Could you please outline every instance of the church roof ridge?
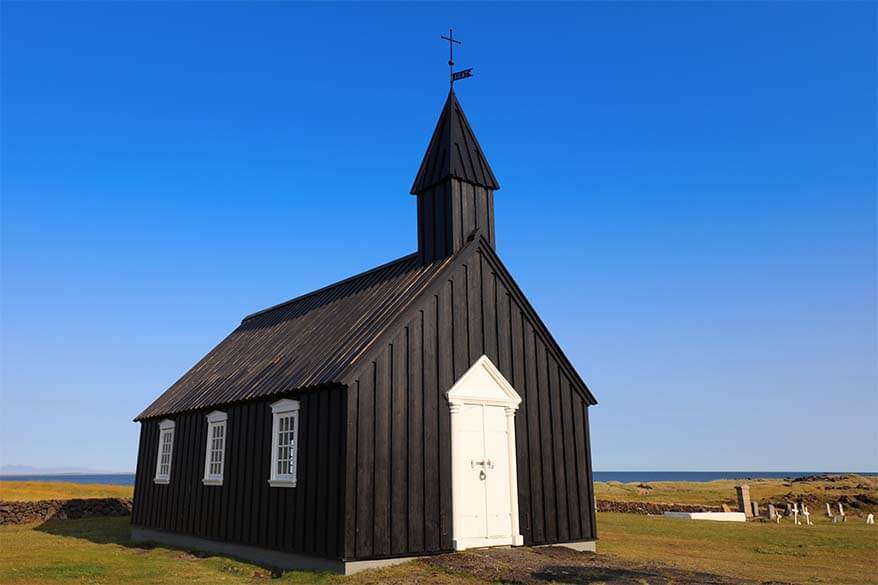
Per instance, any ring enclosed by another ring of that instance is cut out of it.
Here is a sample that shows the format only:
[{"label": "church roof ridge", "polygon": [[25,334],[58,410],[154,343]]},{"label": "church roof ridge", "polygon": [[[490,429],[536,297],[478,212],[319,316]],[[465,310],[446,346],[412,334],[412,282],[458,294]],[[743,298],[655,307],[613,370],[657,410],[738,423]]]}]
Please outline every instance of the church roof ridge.
[{"label": "church roof ridge", "polygon": [[252,319],[307,299],[310,297],[326,292],[334,288],[347,284],[398,264],[403,264],[417,256],[418,252],[414,252],[407,255],[384,263],[361,272],[300,295],[295,297],[260,310],[247,315],[240,322],[244,323]]}]

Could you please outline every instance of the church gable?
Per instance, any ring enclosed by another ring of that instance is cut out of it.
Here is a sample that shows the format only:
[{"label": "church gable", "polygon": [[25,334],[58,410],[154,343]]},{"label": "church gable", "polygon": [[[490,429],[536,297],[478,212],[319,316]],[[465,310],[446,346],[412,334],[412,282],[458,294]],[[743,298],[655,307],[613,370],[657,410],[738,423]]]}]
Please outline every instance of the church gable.
[{"label": "church gable", "polygon": [[[343,384],[356,379],[356,372],[392,344],[392,338],[399,336],[401,331],[410,332],[420,319],[422,328],[427,327],[429,336],[436,336],[436,348],[431,348],[432,339],[424,339],[422,344],[436,352],[437,369],[446,359],[442,354],[447,354],[450,383],[457,381],[482,355],[486,355],[508,380],[515,380],[515,362],[522,364],[522,358],[534,357],[533,352],[545,353],[546,360],[552,364],[588,405],[597,404],[596,400],[509,273],[491,245],[476,234],[472,242],[455,256],[452,265],[430,284],[366,351],[354,362],[342,377]],[[520,371],[519,382],[525,378],[525,371]]]},{"label": "church gable", "polygon": [[[352,558],[403,554],[420,550],[448,550],[452,548],[451,425],[447,393],[484,355],[522,399],[516,418],[521,531],[526,543],[536,544],[594,537],[594,521],[589,503],[591,487],[587,464],[587,406],[596,402],[487,242],[477,235],[352,365],[342,381],[348,386],[346,453],[344,555]],[[375,526],[374,532],[357,530],[359,526]],[[566,511],[562,519],[553,511],[557,508]],[[530,469],[542,469],[542,474],[529,473]],[[419,527],[410,534],[408,526]]]}]

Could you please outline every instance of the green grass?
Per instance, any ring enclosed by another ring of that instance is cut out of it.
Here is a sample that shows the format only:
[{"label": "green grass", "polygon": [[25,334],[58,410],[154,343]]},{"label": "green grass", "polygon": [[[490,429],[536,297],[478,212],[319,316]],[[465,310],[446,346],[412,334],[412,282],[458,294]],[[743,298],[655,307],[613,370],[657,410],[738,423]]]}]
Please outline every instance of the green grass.
[{"label": "green grass", "polygon": [[790,519],[780,523],[733,523],[687,520],[619,513],[598,513],[599,548],[600,553],[643,562],[658,561],[673,564],[682,568],[760,581],[777,581],[799,583],[856,584],[878,583],[876,564],[878,560],[878,527],[866,525],[862,519],[852,519],[843,524],[833,524],[819,517],[814,526],[795,526]]},{"label": "green grass", "polygon": [[[679,520],[630,514],[599,513],[599,554],[640,562],[669,564],[685,569],[760,581],[832,584],[877,583],[875,565],[878,554],[878,527],[865,525],[862,520],[835,525],[822,521],[811,527],[762,523],[737,524]],[[130,541],[128,518],[92,518],[16,526],[0,527],[0,582],[5,585],[129,583],[139,585],[166,583],[267,583],[273,576],[268,569],[222,557],[196,555],[180,550],[139,546]],[[277,576],[280,583],[338,585],[394,585],[404,583],[478,585],[486,583],[472,576],[450,572],[419,562],[414,562],[348,577],[304,572],[287,572]]]},{"label": "green grass", "polygon": [[[0,527],[0,583],[5,585],[70,584],[109,584],[128,583],[138,585],[178,583],[195,584],[216,584],[269,583],[273,572],[258,566],[218,556],[197,555],[184,551],[159,547],[144,547],[130,541],[129,518],[89,518],[77,520],[54,520],[45,523]],[[452,574],[419,562],[414,562],[345,578],[336,575],[293,571],[283,573],[279,581],[284,584],[361,585],[390,585],[415,582],[424,584],[481,585],[485,582],[465,575]]]},{"label": "green grass", "polygon": [[1,481],[0,486],[0,501],[32,501],[58,499],[91,498],[133,497],[133,486],[98,484],[85,484],[54,482]]}]

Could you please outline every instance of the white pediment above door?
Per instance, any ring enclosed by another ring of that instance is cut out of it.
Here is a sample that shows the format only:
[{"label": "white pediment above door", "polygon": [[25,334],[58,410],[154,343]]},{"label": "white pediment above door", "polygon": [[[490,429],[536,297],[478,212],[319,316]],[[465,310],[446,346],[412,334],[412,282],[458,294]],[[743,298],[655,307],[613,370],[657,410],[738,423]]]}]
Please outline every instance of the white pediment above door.
[{"label": "white pediment above door", "polygon": [[494,405],[509,407],[516,409],[521,402],[521,398],[508,381],[487,356],[483,355],[460,377],[446,394],[449,404],[464,404],[471,403]]}]

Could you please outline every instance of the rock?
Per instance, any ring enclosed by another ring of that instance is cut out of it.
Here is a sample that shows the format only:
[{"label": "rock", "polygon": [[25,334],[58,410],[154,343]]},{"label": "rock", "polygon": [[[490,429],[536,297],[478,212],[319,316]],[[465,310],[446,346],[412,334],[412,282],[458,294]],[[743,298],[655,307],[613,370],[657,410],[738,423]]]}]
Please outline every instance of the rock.
[{"label": "rock", "polygon": [[130,515],[133,501],[129,498],[97,498],[95,499],[47,500],[33,502],[0,502],[0,525],[28,523],[52,518],[57,519],[80,518],[88,516],[123,516]]},{"label": "rock", "polygon": [[649,502],[619,502],[615,501],[597,500],[597,511],[602,512],[616,512],[642,514],[660,515],[667,511],[700,512],[714,512],[721,511],[718,506],[706,506],[692,505],[672,504]]}]

